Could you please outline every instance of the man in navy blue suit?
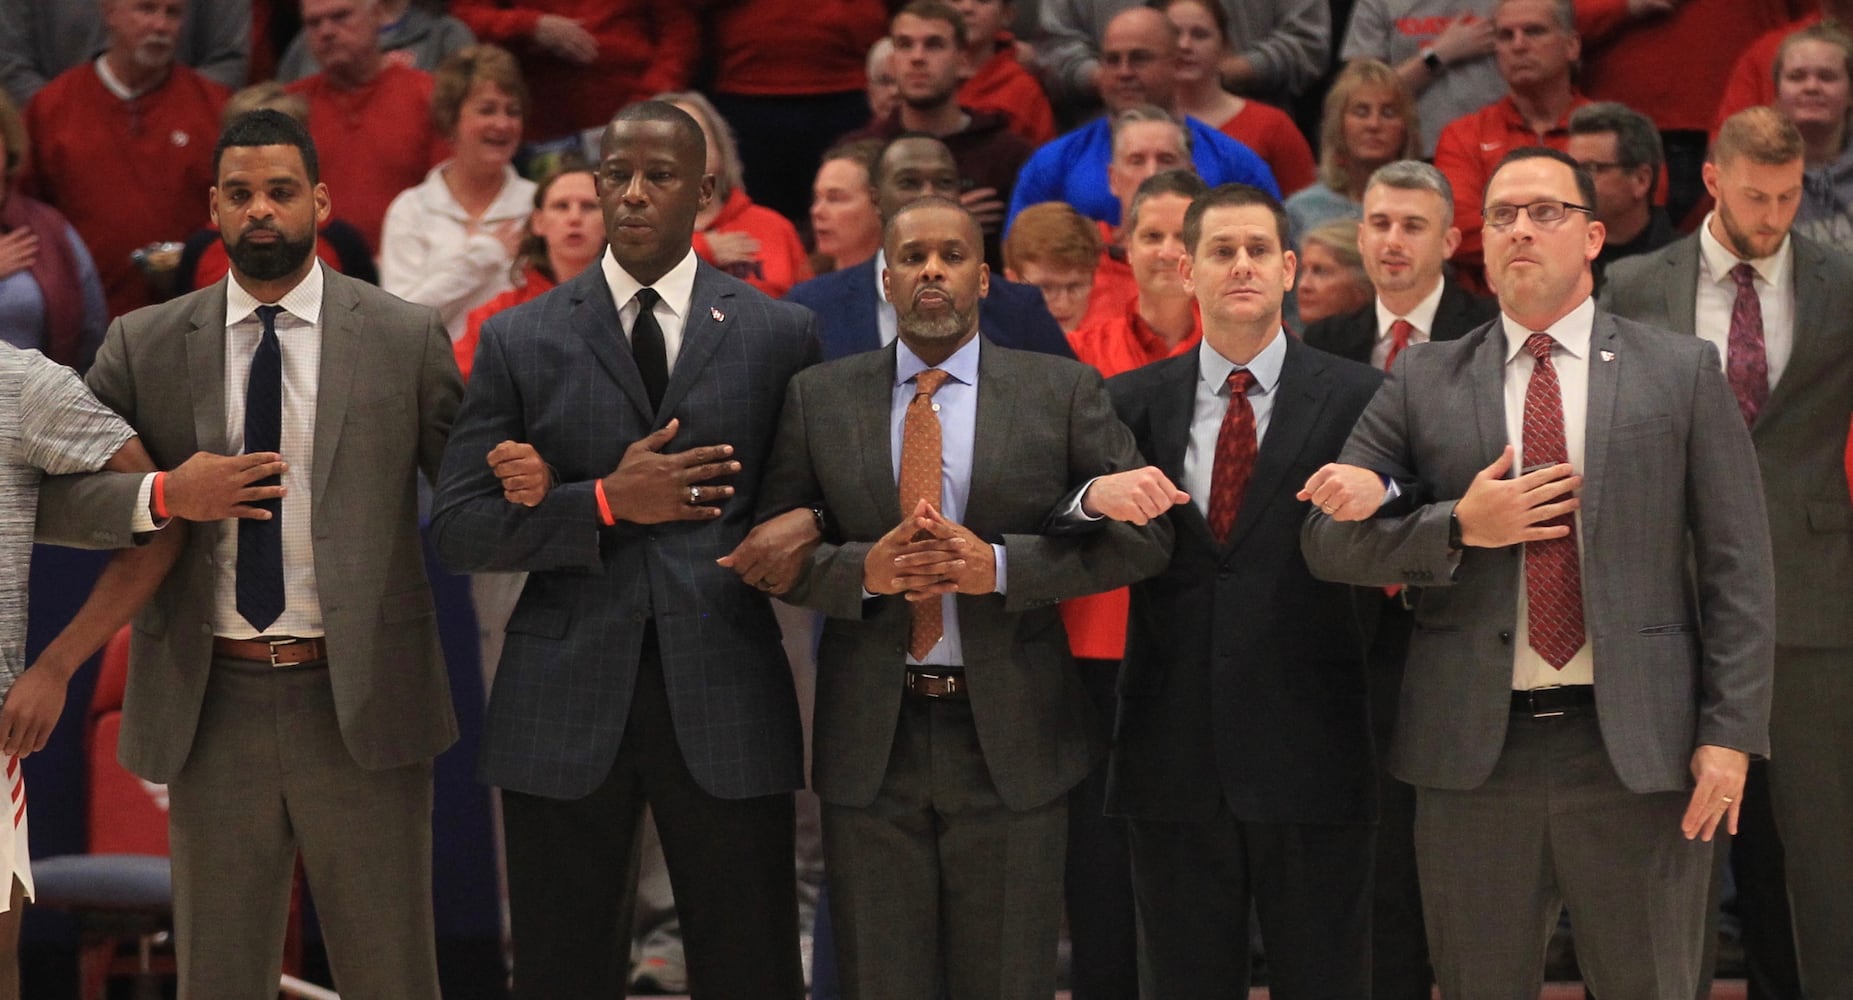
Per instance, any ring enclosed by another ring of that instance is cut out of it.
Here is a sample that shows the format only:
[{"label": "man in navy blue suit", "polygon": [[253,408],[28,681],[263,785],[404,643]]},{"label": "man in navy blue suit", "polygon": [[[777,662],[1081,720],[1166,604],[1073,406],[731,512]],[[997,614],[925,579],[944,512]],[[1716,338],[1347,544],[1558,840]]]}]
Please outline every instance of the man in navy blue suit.
[{"label": "man in navy blue suit", "polygon": [[[826,360],[884,347],[896,338],[895,309],[882,295],[879,277],[886,261],[880,252],[870,261],[795,285],[786,298],[815,312]],[[903,134],[890,141],[876,160],[870,177],[884,222],[902,206],[925,196],[959,198],[959,172],[950,150],[937,138],[919,134]],[[980,322],[988,337],[1002,346],[1073,358],[1065,337],[1036,288],[992,277],[989,295],[980,301]]]}]

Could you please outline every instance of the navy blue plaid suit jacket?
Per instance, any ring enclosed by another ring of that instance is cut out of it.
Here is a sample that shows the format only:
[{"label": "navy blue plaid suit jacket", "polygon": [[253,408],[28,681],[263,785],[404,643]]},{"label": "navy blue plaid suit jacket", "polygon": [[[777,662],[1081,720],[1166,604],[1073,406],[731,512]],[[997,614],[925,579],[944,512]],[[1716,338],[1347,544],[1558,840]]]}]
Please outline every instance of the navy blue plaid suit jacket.
[{"label": "navy blue plaid suit jacket", "polygon": [[[747,534],[790,377],[820,358],[814,317],[802,307],[776,301],[702,262],[698,271],[680,353],[659,410],[653,414],[600,267],[486,322],[468,389],[443,458],[432,529],[443,562],[456,572],[527,570],[531,575],[510,620],[485,724],[478,775],[492,785],[555,798],[581,798],[603,782],[618,750],[630,706],[646,623],[654,618],[677,741],[696,783],[717,798],[745,798],[802,787],[802,735],[793,683],[769,599],[715,563]],[[717,521],[600,527],[593,485],[618,465],[625,449],[674,417],[681,425],[667,452],[727,442],[744,471],[732,481],[737,491]],[[557,484],[537,508],[508,504],[484,456],[503,439],[531,443],[557,473]]]}]

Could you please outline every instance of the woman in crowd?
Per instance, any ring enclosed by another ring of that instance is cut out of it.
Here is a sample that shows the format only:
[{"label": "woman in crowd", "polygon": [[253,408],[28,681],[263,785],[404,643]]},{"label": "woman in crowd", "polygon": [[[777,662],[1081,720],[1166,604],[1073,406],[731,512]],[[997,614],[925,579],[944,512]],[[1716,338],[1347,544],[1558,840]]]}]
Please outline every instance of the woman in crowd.
[{"label": "woman in crowd", "polygon": [[1373,300],[1374,290],[1363,267],[1358,241],[1358,223],[1345,219],[1335,219],[1316,226],[1303,236],[1294,290],[1299,322],[1296,331],[1322,319],[1355,311]]},{"label": "woman in crowd", "polygon": [[76,231],[57,210],[15,190],[15,181],[28,156],[28,137],[22,116],[4,94],[0,94],[0,239],[0,338],[22,349],[36,349],[60,363],[86,370],[102,341],[109,315],[93,259]]},{"label": "woman in crowd", "polygon": [[1853,251],[1853,151],[1849,151],[1849,110],[1853,105],[1848,79],[1853,75],[1853,37],[1838,25],[1822,22],[1797,31],[1783,41],[1774,65],[1776,107],[1794,121],[1805,142],[1804,192],[1793,230],[1808,238],[1844,251]]},{"label": "woman in crowd", "polygon": [[815,251],[814,270],[820,273],[854,266],[872,258],[880,247],[882,224],[871,181],[871,170],[883,144],[878,140],[866,139],[838,144],[825,152],[814,185],[810,218]]},{"label": "woman in crowd", "polygon": [[1178,110],[1209,125],[1249,147],[1268,163],[1283,194],[1302,190],[1316,181],[1315,165],[1311,149],[1291,117],[1277,108],[1231,93],[1222,86],[1219,69],[1228,47],[1228,15],[1221,3],[1212,0],[1164,0],[1159,6],[1180,32],[1175,74]]},{"label": "woman in crowd", "polygon": [[1413,96],[1391,67],[1375,59],[1361,59],[1350,62],[1334,81],[1323,104],[1318,182],[1291,195],[1285,201],[1293,241],[1297,247],[1305,233],[1319,224],[1335,218],[1358,218],[1361,214],[1361,199],[1369,178],[1377,168],[1395,160],[1419,158],[1420,130]]},{"label": "woman in crowd", "polygon": [[658,94],[656,99],[671,102],[691,115],[701,127],[707,143],[706,170],[715,176],[715,192],[708,206],[697,215],[693,244],[696,255],[772,297],[782,297],[794,284],[814,276],[796,228],[780,214],[752,202],[744,188],[742,167],[733,131],[705,96],[693,91]]},{"label": "woman in crowd", "polygon": [[432,169],[424,182],[399,194],[387,211],[381,240],[380,273],[382,286],[392,294],[437,308],[454,342],[464,334],[469,311],[510,288],[509,266],[525,234],[535,184],[518,176],[510,164],[521,143],[528,93],[514,58],[504,50],[487,44],[465,47],[446,59],[435,75],[431,114],[440,132],[452,143],[455,155]]}]

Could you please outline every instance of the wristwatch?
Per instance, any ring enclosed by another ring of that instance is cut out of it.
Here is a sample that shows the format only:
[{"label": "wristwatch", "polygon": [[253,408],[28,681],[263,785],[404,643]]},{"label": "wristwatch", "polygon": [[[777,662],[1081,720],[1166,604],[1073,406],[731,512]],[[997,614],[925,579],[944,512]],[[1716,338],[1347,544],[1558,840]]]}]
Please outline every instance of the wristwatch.
[{"label": "wristwatch", "polygon": [[1462,530],[1457,513],[1451,510],[1449,515],[1448,526],[1448,544],[1451,550],[1463,550],[1465,546],[1462,536]]},{"label": "wristwatch", "polygon": [[1445,70],[1445,63],[1435,50],[1431,47],[1421,49],[1421,60],[1431,75],[1439,75]]}]

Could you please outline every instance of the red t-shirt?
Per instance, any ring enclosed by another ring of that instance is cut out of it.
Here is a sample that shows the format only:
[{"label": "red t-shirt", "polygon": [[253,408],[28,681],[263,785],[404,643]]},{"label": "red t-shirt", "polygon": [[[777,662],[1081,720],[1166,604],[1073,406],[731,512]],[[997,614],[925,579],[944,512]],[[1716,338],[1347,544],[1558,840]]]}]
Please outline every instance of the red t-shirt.
[{"label": "red t-shirt", "polygon": [[1739,56],[1726,81],[1712,120],[1708,125],[1712,138],[1716,137],[1718,128],[1730,115],[1750,107],[1774,104],[1776,93],[1773,77],[1774,62],[1783,41],[1789,34],[1820,22],[1823,16],[1817,8],[1813,13],[1770,31],[1755,39]]},{"label": "red t-shirt", "polygon": [[[1202,338],[1202,323],[1198,314],[1192,332],[1172,348],[1139,316],[1136,293],[1116,315],[1086,323],[1067,336],[1078,359],[1095,368],[1106,378],[1195,349]],[[1061,602],[1060,611],[1070,639],[1071,650],[1076,657],[1111,660],[1123,657],[1129,611],[1129,589],[1120,589]]]},{"label": "red t-shirt", "polygon": [[470,377],[474,356],[479,345],[482,325],[491,317],[500,312],[525,303],[552,289],[555,285],[547,276],[529,266],[524,273],[524,282],[519,286],[502,293],[473,310],[467,316],[465,333],[452,346],[461,376],[466,382]]},{"label": "red t-shirt", "polygon": [[1135,301],[1138,293],[1137,285],[1129,264],[1115,253],[1117,240],[1114,227],[1104,222],[1096,221],[1102,242],[1102,249],[1096,269],[1087,309],[1075,332],[1090,325],[1113,320],[1122,315],[1129,304]]},{"label": "red t-shirt", "polygon": [[[1576,27],[1582,39],[1582,74],[1578,84],[1592,99],[1618,101],[1650,117],[1663,131],[1710,129],[1730,71],[1746,41],[1787,24],[1801,7],[1815,8],[1814,0],[1684,0],[1666,15],[1641,18],[1630,16],[1628,0],[1576,0]],[[1768,64],[1764,63],[1762,83],[1769,84]]]},{"label": "red t-shirt", "polygon": [[1317,179],[1316,162],[1307,140],[1290,117],[1278,108],[1249,99],[1240,112],[1220,126],[1219,131],[1241,142],[1267,162],[1273,172],[1280,191],[1284,193],[1296,192],[1312,185]]},{"label": "red t-shirt", "polygon": [[888,15],[883,4],[862,0],[746,0],[722,5],[713,17],[708,47],[715,57],[714,92],[764,96],[816,95],[861,91],[866,87],[866,54],[874,42],[888,33]]},{"label": "red t-shirt", "polygon": [[403,191],[422,182],[430,168],[450,155],[448,145],[431,121],[432,76],[420,70],[390,62],[372,81],[355,90],[338,89],[323,72],[288,84],[286,90],[303,95],[310,102],[309,129],[320,155],[321,179],[328,187],[334,214],[359,229],[371,251],[378,256],[384,216],[392,200]]},{"label": "red t-shirt", "polygon": [[25,123],[32,138],[31,157],[21,188],[57,208],[78,232],[93,257],[112,317],[152,303],[148,282],[130,258],[131,251],[156,241],[182,242],[209,219],[208,196],[215,179],[211,154],[219,132],[219,119],[229,91],[178,63],[161,86],[125,102],[105,87],[93,62],[67,69],[42,88],[26,106]]},{"label": "red t-shirt", "polygon": [[736,188],[730,192],[720,213],[706,231],[694,234],[693,247],[698,256],[712,264],[713,259],[704,232],[745,233],[759,242],[758,260],[737,264],[722,268],[773,298],[782,298],[792,286],[813,276],[806,251],[794,227],[783,216],[752,201],[743,190]]},{"label": "red t-shirt", "polygon": [[999,34],[992,53],[959,90],[956,100],[961,106],[1000,113],[1009,120],[1012,130],[1036,146],[1046,143],[1057,135],[1052,108],[1038,81],[1017,61],[1014,36],[1006,31]]}]

